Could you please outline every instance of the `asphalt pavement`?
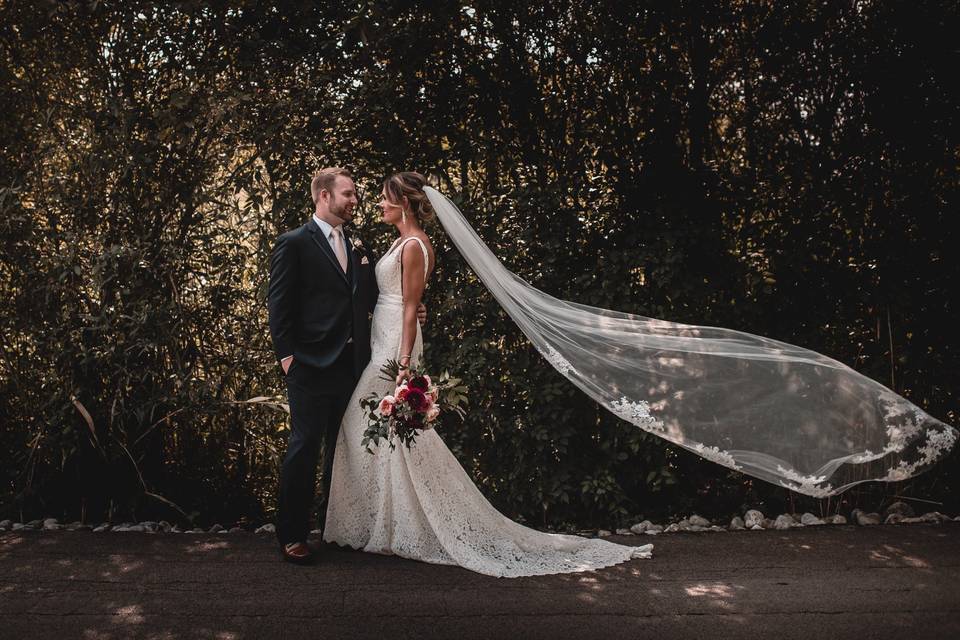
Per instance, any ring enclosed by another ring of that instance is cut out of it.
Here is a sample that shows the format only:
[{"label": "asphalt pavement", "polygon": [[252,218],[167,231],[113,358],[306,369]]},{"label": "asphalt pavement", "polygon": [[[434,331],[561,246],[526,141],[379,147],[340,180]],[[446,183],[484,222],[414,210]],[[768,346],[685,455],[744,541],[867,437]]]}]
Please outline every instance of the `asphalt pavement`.
[{"label": "asphalt pavement", "polygon": [[672,534],[610,538],[624,544],[654,543],[654,555],[594,572],[514,579],[486,577],[463,569],[323,546],[320,562],[307,568],[280,562],[273,536],[248,533],[206,534],[94,533],[87,531],[25,531],[0,533],[0,639],[212,638],[217,640],[327,638],[483,638],[706,638],[846,638],[915,640],[960,638],[960,523],[866,526],[827,526],[780,530]]}]

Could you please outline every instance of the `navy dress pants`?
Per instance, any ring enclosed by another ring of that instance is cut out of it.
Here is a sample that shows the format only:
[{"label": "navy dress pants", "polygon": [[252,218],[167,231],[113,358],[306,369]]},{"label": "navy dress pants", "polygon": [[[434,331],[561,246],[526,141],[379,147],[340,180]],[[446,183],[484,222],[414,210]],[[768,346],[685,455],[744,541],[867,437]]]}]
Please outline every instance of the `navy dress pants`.
[{"label": "navy dress pants", "polygon": [[281,467],[277,526],[276,533],[281,544],[305,540],[310,530],[310,518],[315,499],[315,488],[318,462],[322,454],[322,503],[319,521],[320,529],[324,528],[335,448],[341,421],[357,382],[353,361],[353,343],[348,343],[336,361],[328,367],[319,368],[293,361],[286,377],[291,426],[286,454]]}]

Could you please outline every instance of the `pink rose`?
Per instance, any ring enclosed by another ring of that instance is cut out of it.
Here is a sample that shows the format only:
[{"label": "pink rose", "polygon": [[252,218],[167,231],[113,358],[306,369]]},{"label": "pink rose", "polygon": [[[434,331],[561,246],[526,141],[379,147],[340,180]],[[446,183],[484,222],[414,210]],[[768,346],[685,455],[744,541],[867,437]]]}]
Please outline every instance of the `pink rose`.
[{"label": "pink rose", "polygon": [[426,416],[426,421],[431,422],[435,420],[439,416],[440,412],[440,407],[433,403],[427,411]]},{"label": "pink rose", "polygon": [[401,402],[405,400],[409,391],[409,387],[404,383],[397,387],[394,393],[396,400],[397,401]]},{"label": "pink rose", "polygon": [[433,386],[428,390],[427,396],[434,402],[438,402],[439,393],[437,387]]},{"label": "pink rose", "polygon": [[392,414],[396,400],[395,396],[387,395],[382,399],[380,403],[379,408],[380,413],[384,416],[388,416]]}]

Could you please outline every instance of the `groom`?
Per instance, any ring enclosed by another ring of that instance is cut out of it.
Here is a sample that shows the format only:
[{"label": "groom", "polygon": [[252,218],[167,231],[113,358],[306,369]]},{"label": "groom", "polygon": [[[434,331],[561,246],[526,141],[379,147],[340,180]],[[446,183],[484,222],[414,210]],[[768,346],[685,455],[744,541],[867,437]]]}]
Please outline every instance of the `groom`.
[{"label": "groom", "polygon": [[[370,359],[369,318],[379,296],[371,257],[345,228],[358,202],[354,181],[346,168],[321,169],[310,183],[315,212],[305,225],[279,236],[271,258],[268,303],[270,327],[274,348],[286,379],[291,426],[286,455],[281,465],[277,530],[283,559],[304,565],[312,560],[312,550],[306,545],[311,507],[314,500],[317,464],[323,449],[323,510],[319,525],[324,528],[334,454],[341,420],[360,374]],[[420,310],[421,323],[425,318],[425,310]]]}]

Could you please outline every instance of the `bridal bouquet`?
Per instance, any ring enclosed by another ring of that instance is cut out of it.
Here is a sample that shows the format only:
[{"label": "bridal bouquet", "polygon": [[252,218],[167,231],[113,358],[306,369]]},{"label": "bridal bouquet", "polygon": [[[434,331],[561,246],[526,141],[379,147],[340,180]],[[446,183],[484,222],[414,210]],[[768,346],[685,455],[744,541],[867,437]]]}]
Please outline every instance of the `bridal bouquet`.
[{"label": "bridal bouquet", "polygon": [[[361,443],[370,454],[374,453],[370,445],[379,446],[380,440],[386,440],[393,451],[396,439],[409,449],[420,431],[434,428],[441,415],[445,413],[457,413],[462,419],[465,415],[467,387],[461,384],[461,379],[452,377],[445,371],[436,382],[420,368],[409,368],[409,376],[393,392],[381,398],[375,393],[359,401],[367,414],[368,422]],[[390,360],[381,369],[381,379],[395,381],[402,367],[397,360]]]}]

